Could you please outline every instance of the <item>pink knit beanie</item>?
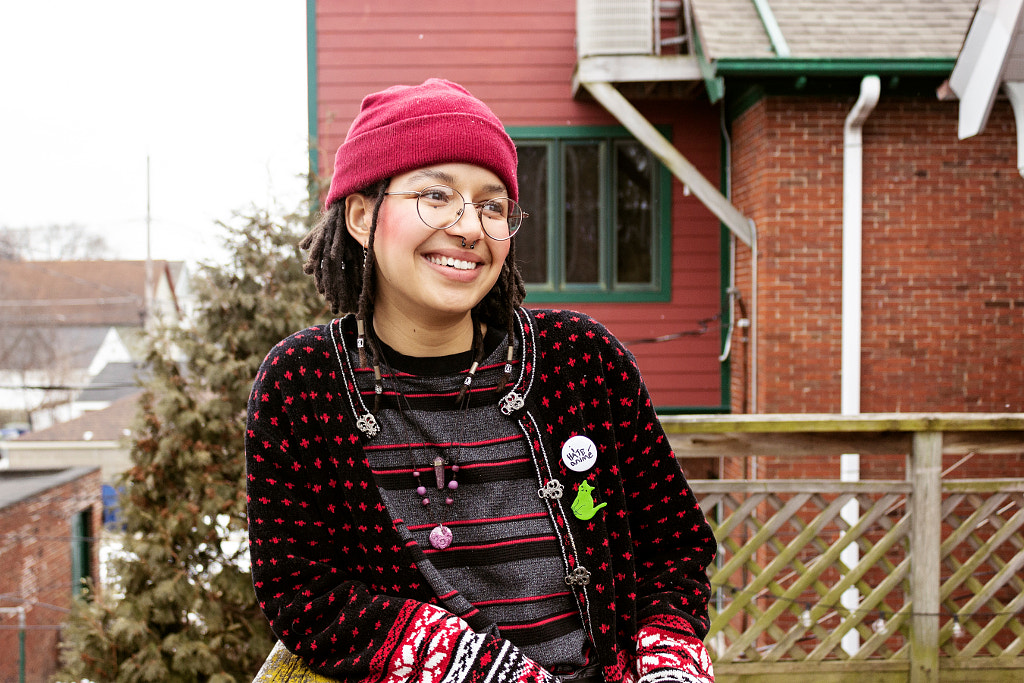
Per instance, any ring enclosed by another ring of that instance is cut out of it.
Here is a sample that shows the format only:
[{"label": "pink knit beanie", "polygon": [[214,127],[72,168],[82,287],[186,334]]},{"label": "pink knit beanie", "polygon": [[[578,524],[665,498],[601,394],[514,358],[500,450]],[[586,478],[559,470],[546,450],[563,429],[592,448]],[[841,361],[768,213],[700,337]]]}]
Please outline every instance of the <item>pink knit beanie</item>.
[{"label": "pink knit beanie", "polygon": [[324,207],[377,181],[433,164],[460,162],[474,164],[491,170],[503,181],[511,198],[518,200],[517,155],[515,147],[499,120],[487,106],[459,85],[442,79],[430,79],[417,86],[395,86],[366,96],[344,142],[337,151],[333,177]]}]

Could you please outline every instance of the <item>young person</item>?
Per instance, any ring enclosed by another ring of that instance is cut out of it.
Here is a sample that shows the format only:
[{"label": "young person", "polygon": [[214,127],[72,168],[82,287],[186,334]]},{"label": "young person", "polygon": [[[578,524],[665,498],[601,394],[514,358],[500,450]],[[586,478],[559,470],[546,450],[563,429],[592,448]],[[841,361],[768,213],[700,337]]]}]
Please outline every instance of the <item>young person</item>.
[{"label": "young person", "polygon": [[525,290],[514,257],[515,234],[527,217],[518,204],[516,148],[491,110],[457,84],[433,78],[417,86],[397,86],[366,97],[338,154],[323,217],[300,245],[310,253],[304,268],[340,319],[293,334],[271,349],[255,379],[247,420],[248,515],[254,585],[261,607],[282,643],[314,671],[345,681],[713,681],[710,659],[701,640],[708,630],[709,583],[705,571],[714,556],[714,537],[670,449],[632,355],[600,324],[578,312],[522,309]]}]

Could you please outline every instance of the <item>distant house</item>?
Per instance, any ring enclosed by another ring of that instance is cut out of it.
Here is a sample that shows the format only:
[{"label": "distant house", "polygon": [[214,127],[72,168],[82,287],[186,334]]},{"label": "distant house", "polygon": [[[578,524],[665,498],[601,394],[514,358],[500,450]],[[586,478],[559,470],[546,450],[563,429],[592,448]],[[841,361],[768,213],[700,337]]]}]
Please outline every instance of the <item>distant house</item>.
[{"label": "distant house", "polygon": [[119,362],[111,361],[105,363],[97,373],[93,374],[83,390],[76,395],[71,407],[71,412],[74,417],[78,417],[90,411],[103,410],[118,400],[138,393],[141,384],[148,376],[148,372],[143,361],[129,361]]},{"label": "distant house", "polygon": [[190,295],[185,264],[154,260],[148,269],[145,261],[97,261],[17,262],[1,261],[0,266],[0,412],[13,421],[28,422],[34,430],[79,417],[84,411],[103,408],[121,392],[134,390],[137,383],[133,373],[144,352],[141,346],[142,331],[160,322],[175,322],[187,315]]},{"label": "distant house", "polygon": [[84,411],[79,417],[47,428],[26,433],[15,439],[0,441],[0,468],[16,470],[35,470],[89,466],[101,468],[101,478],[104,486],[116,486],[118,476],[130,466],[130,447],[128,443],[132,422],[136,415],[141,390],[137,389],[116,399],[101,409]]},{"label": "distant house", "polygon": [[[57,671],[59,635],[73,596],[81,591],[83,579],[89,578],[98,583],[98,549],[96,543],[102,519],[100,473],[97,468],[72,468],[59,470],[0,471],[0,552],[4,569],[0,577],[0,681],[16,681],[22,666],[27,681],[47,681]],[[19,636],[24,638],[25,661],[20,661]]]},{"label": "distant house", "polygon": [[100,326],[74,326],[32,327],[13,324],[0,333],[3,345],[0,349],[4,367],[0,371],[2,409],[25,412],[27,420],[35,430],[74,418],[79,414],[75,409],[76,397],[109,363],[125,364],[131,362],[132,356],[122,335],[127,328]]}]

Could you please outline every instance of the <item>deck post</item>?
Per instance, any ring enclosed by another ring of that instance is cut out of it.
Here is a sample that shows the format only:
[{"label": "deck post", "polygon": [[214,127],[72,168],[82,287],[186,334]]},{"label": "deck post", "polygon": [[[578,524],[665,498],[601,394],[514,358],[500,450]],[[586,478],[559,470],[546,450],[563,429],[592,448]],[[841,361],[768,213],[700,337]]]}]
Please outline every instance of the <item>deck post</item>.
[{"label": "deck post", "polygon": [[912,606],[910,654],[911,662],[910,683],[937,683],[939,679],[939,612],[940,608],[941,500],[942,434],[937,431],[914,432],[907,470],[908,477],[912,485],[911,519],[911,586]]}]

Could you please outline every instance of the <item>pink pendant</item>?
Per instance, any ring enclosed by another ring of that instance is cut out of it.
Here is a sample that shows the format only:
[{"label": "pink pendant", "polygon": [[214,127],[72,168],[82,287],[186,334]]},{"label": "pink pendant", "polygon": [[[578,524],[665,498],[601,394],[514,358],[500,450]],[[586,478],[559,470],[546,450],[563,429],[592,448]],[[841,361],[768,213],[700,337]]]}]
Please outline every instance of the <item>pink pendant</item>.
[{"label": "pink pendant", "polygon": [[453,536],[452,530],[442,524],[434,528],[429,535],[429,540],[432,546],[439,550],[444,550],[451,544]]},{"label": "pink pendant", "polygon": [[439,491],[445,487],[444,477],[444,460],[438,456],[433,461],[433,467],[435,472],[436,486]]}]

